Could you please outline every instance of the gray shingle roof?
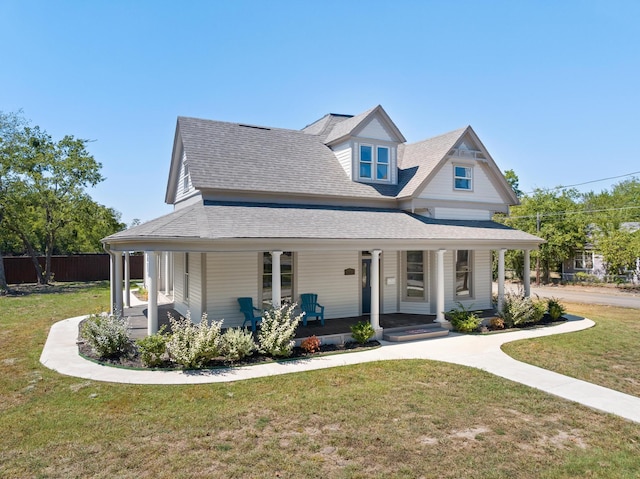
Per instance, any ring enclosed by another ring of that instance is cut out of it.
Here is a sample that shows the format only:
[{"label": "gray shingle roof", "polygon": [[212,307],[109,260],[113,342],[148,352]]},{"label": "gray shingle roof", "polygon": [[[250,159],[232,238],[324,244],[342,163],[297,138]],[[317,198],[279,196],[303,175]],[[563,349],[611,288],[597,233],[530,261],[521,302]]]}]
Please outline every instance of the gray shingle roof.
[{"label": "gray shingle roof", "polygon": [[491,221],[471,221],[437,220],[426,218],[398,210],[388,209],[307,206],[299,205],[259,205],[247,203],[225,203],[209,202],[205,204],[196,204],[173,212],[167,215],[105,238],[105,243],[115,243],[128,240],[141,241],[148,239],[182,239],[217,240],[246,238],[261,239],[276,238],[322,240],[418,240],[453,241],[463,239],[470,241],[503,241],[531,243],[543,242],[538,237]]}]

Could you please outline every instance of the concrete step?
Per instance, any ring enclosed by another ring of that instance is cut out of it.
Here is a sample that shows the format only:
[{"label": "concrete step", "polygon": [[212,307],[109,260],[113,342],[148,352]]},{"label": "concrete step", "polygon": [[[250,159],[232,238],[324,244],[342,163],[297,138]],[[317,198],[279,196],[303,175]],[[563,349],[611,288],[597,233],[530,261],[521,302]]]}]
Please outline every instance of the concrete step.
[{"label": "concrete step", "polygon": [[427,325],[422,325],[400,328],[395,328],[392,330],[384,330],[383,337],[384,340],[394,342],[400,342],[446,336],[449,334],[449,330],[441,327],[437,324],[429,324]]}]

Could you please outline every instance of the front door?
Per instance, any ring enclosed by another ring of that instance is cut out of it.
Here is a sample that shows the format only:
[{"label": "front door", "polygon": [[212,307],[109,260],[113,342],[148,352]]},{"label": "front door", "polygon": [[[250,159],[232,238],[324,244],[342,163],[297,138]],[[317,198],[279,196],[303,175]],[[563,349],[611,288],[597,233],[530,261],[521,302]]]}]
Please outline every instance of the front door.
[{"label": "front door", "polygon": [[362,314],[370,314],[371,298],[371,258],[362,258],[362,266],[361,270],[362,274]]}]

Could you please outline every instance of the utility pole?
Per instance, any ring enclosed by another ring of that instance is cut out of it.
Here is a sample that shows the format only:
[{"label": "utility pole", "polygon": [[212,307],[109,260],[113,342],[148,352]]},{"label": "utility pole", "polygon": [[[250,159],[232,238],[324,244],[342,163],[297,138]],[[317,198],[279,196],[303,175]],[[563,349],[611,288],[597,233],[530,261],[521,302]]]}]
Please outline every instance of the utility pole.
[{"label": "utility pole", "polygon": [[[540,286],[540,250],[538,247],[538,253],[536,257],[536,286]],[[540,214],[538,211],[536,214],[536,231],[538,236],[539,236],[540,230]]]}]

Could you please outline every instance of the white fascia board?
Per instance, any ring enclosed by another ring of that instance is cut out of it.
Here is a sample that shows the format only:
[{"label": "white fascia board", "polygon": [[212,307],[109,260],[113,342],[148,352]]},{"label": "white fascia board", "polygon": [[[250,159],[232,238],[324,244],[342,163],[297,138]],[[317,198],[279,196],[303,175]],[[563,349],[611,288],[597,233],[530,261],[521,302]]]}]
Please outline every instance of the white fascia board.
[{"label": "white fascia board", "polygon": [[206,240],[202,239],[180,240],[173,238],[142,239],[136,240],[120,240],[108,243],[111,251],[162,251],[185,252],[256,252],[273,250],[296,251],[365,251],[374,249],[391,250],[412,250],[416,249],[433,250],[441,249],[450,250],[459,249],[482,250],[511,249],[537,249],[539,244],[545,242],[540,239],[506,240],[484,239],[427,239],[381,240],[372,239],[346,240],[311,240],[278,238]]}]

